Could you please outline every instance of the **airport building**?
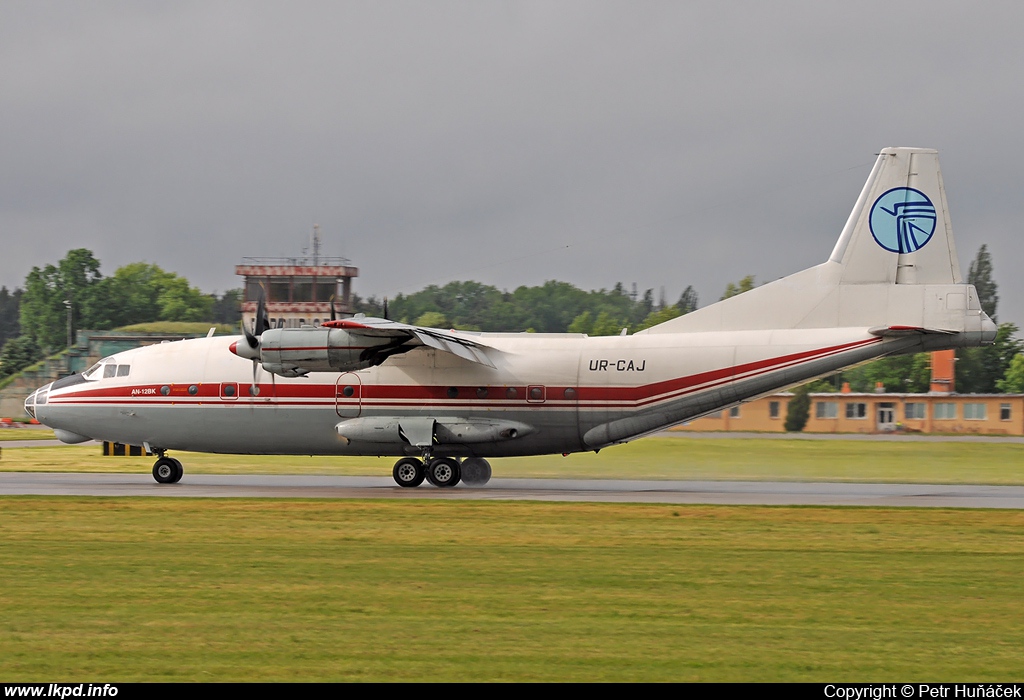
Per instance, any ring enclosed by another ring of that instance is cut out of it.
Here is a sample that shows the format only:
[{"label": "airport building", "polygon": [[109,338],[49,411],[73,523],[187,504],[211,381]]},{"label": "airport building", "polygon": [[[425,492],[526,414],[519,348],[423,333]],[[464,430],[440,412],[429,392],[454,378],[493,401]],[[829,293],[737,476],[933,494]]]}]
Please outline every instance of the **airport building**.
[{"label": "airport building", "polygon": [[297,328],[303,325],[317,326],[331,317],[331,300],[338,315],[352,315],[351,288],[352,279],[358,276],[358,271],[347,258],[319,256],[319,232],[315,228],[312,255],[288,258],[248,257],[235,270],[237,275],[244,277],[244,297],[241,308],[243,321],[253,328],[259,297],[265,295],[267,312],[271,327]]},{"label": "airport building", "polygon": [[[810,412],[804,432],[825,433],[884,433],[888,432],[999,435],[1024,435],[1024,394],[955,394],[955,351],[933,352],[931,385],[929,393],[887,393],[879,387],[874,393],[853,393],[847,383],[840,391],[812,393]],[[782,392],[743,403],[672,428],[685,431],[783,432],[789,402],[794,396],[789,392]]]}]

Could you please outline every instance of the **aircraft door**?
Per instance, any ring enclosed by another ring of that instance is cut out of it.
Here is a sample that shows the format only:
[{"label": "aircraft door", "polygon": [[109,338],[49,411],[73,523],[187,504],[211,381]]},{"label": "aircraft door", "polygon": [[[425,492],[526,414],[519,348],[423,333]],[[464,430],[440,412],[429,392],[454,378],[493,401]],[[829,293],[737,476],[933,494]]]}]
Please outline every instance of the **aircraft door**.
[{"label": "aircraft door", "polygon": [[349,372],[339,376],[336,385],[336,409],[339,416],[345,418],[359,417],[361,410],[362,386],[359,374]]}]

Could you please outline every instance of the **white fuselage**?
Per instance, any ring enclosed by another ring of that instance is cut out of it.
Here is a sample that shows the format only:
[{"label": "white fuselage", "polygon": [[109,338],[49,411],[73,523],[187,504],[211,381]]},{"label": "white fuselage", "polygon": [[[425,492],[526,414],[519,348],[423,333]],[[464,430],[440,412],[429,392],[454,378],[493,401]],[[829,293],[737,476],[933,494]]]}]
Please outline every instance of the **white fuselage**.
[{"label": "white fuselage", "polygon": [[[238,337],[216,337],[175,342],[126,351],[103,361],[124,368],[61,380],[35,393],[26,405],[43,423],[75,435],[155,448],[226,453],[403,455],[421,452],[402,430],[402,423],[422,417],[449,422],[448,439],[436,438],[433,454],[477,457],[579,452],[625,441],[852,364],[893,352],[906,352],[919,342],[916,338],[882,339],[861,328],[710,332],[603,337],[537,334],[467,334],[493,348],[494,368],[427,347],[417,347],[378,366],[351,372],[315,372],[300,378],[275,377],[257,367],[254,385],[253,364],[228,350]],[[462,436],[462,423],[473,428],[514,424],[523,427],[509,435],[484,439]],[[355,437],[339,436],[338,425],[343,423]]]}]

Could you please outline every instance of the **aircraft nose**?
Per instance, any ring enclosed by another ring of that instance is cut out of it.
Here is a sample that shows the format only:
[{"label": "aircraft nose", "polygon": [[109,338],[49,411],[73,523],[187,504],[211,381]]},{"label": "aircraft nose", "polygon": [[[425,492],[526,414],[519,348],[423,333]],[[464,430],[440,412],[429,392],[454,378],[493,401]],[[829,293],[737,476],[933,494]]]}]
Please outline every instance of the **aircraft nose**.
[{"label": "aircraft nose", "polygon": [[32,418],[37,419],[36,410],[37,405],[46,404],[48,392],[52,384],[52,382],[38,389],[27,397],[24,403],[24,409]]}]

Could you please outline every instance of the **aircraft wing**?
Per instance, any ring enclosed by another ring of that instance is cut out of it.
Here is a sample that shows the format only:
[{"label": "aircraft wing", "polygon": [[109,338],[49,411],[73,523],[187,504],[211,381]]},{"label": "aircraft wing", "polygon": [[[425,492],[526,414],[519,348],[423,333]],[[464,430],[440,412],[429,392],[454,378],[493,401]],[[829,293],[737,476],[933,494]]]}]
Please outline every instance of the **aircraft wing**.
[{"label": "aircraft wing", "polygon": [[457,331],[416,326],[378,318],[362,317],[323,322],[322,327],[343,329],[352,335],[374,338],[393,338],[397,344],[425,346],[453,354],[464,359],[494,368],[495,366],[487,354],[489,347]]}]

